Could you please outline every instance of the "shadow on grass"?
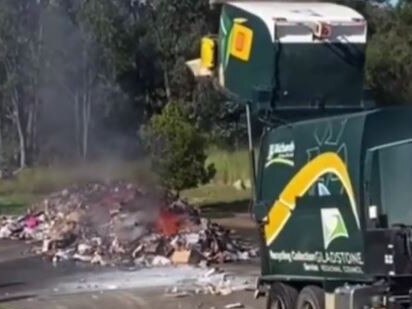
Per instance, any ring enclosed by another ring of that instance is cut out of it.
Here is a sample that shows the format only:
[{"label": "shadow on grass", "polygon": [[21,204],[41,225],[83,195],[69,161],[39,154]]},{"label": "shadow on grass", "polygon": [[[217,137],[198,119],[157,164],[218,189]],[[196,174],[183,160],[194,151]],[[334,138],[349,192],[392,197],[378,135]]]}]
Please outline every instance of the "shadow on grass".
[{"label": "shadow on grass", "polygon": [[229,218],[234,217],[235,214],[242,213],[247,213],[249,210],[250,200],[246,199],[242,200],[230,202],[226,202],[206,204],[201,207],[201,211],[203,215],[212,219]]}]

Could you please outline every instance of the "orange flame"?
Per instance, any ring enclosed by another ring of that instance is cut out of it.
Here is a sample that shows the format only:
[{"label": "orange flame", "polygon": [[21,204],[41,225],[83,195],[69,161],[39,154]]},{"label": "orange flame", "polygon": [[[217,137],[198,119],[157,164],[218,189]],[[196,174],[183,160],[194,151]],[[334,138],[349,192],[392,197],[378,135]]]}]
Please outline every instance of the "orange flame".
[{"label": "orange flame", "polygon": [[159,232],[163,234],[165,236],[170,237],[175,235],[179,232],[181,225],[181,218],[177,215],[172,213],[172,212],[166,210],[162,210],[164,211],[161,211],[157,221],[156,226]]}]

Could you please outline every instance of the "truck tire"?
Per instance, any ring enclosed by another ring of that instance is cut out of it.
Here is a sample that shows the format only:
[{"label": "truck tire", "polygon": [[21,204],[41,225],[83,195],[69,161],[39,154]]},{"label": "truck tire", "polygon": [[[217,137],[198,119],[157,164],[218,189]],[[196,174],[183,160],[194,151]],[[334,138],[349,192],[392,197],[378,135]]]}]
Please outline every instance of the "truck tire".
[{"label": "truck tire", "polygon": [[323,289],[317,286],[308,286],[304,288],[303,288],[299,294],[297,301],[296,309],[325,309],[325,294]]},{"label": "truck tire", "polygon": [[267,304],[266,309],[295,309],[296,303],[298,296],[298,291],[291,286],[283,283],[274,283],[271,287],[267,300]]}]

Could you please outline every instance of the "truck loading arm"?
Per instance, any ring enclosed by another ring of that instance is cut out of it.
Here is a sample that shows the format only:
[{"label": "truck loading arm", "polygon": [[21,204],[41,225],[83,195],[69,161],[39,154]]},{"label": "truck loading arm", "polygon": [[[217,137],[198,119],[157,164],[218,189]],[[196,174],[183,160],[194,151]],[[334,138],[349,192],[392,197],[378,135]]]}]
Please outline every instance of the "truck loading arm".
[{"label": "truck loading arm", "polygon": [[248,134],[248,143],[250,162],[250,172],[251,184],[252,203],[253,205],[256,201],[257,196],[256,189],[256,168],[255,153],[254,149],[252,132],[253,132],[252,128],[251,109],[250,103],[247,103],[245,107],[246,109],[247,128]]}]

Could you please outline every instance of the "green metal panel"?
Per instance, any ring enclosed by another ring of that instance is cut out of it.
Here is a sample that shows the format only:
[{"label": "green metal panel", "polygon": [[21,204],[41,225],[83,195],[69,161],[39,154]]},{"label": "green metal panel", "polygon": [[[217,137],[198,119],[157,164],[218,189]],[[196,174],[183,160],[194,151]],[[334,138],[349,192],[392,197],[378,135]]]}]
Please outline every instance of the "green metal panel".
[{"label": "green metal panel", "polygon": [[[325,173],[302,197],[297,199],[295,209],[278,237],[268,248],[270,261],[270,273],[287,276],[298,276],[312,278],[363,278],[363,253],[362,226],[358,226],[351,208],[348,197],[339,179],[332,173]],[[361,184],[360,177],[360,170],[362,133],[365,117],[365,112],[356,115],[335,117],[302,122],[272,130],[263,139],[259,166],[258,199],[273,204],[293,177],[310,162],[325,153],[332,153],[337,154],[345,164],[348,170],[356,199],[357,213],[361,218],[361,212],[359,208]],[[332,238],[325,249],[325,238],[322,222],[321,209],[331,209],[340,213],[343,222],[338,222],[341,226],[340,237]],[[271,159],[280,155],[284,159],[269,165]]]},{"label": "green metal panel", "polygon": [[386,144],[410,139],[412,135],[412,108],[408,107],[395,107],[389,108],[375,110],[369,113],[365,126],[364,139],[364,147],[365,149],[377,147]]},{"label": "green metal panel", "polygon": [[276,43],[275,48],[280,56],[276,56],[275,71],[277,84],[276,82],[275,86],[278,96],[275,103],[277,107],[301,107],[316,106],[321,103],[325,106],[340,107],[359,107],[362,99],[363,86],[364,48],[364,44],[322,43],[318,44],[310,43]]},{"label": "green metal panel", "polygon": [[[267,207],[266,212],[273,211],[275,202],[284,199],[283,203],[290,209],[290,216],[274,240],[266,245],[269,264],[263,275],[296,280],[343,280],[360,281],[372,279],[376,274],[368,272],[377,268],[365,266],[366,257],[370,257],[369,250],[373,250],[373,246],[364,242],[365,232],[368,227],[368,207],[370,203],[381,202],[385,204],[383,208],[393,220],[406,224],[412,224],[412,216],[407,216],[410,207],[408,203],[412,196],[405,186],[412,178],[412,170],[404,167],[412,157],[412,108],[390,108],[300,122],[270,130],[262,140],[257,183],[258,202],[257,207]],[[298,181],[298,191],[308,184],[299,179],[298,175],[320,157],[330,154],[343,162],[352,186],[356,205],[356,213],[351,207],[350,193],[341,177],[337,177],[334,168],[339,169],[338,165],[326,161],[312,171],[319,174],[318,180],[293,201],[284,192],[291,182]],[[373,161],[365,165],[366,154],[376,151],[380,165]],[[369,198],[365,203],[364,180],[370,181],[368,188]],[[384,185],[390,181],[390,185]]]},{"label": "green metal panel", "polygon": [[[219,36],[219,64],[223,73],[224,87],[230,92],[241,100],[252,102],[252,110],[257,110],[260,106],[281,108],[312,107],[319,104],[331,107],[360,107],[362,103],[365,55],[365,45],[353,43],[281,43],[273,39],[266,23],[257,16],[226,3],[222,9]],[[241,24],[253,30],[253,39],[250,58],[247,62],[230,55],[230,47],[233,40],[232,30],[235,18],[242,18],[246,20]]]},{"label": "green metal panel", "polygon": [[[259,88],[263,88],[272,89],[273,81],[273,73],[274,57],[273,46],[269,32],[264,22],[258,17],[233,6],[225,5],[222,10],[219,39],[219,62],[223,68],[225,88],[244,101],[254,101],[254,89]],[[235,18],[244,18],[247,20],[243,24],[253,30],[253,39],[251,52],[249,61],[244,61],[229,55],[229,49],[231,38],[231,32]]]},{"label": "green metal panel", "polygon": [[389,226],[400,223],[403,224],[412,225],[412,209],[411,205],[412,197],[412,144],[411,142],[399,145],[389,147],[379,150],[379,163],[381,190],[381,201],[384,212],[387,216]]},{"label": "green metal panel", "polygon": [[[388,216],[389,225],[401,219],[403,224],[412,225],[412,216],[407,216],[409,204],[406,202],[411,200],[410,192],[405,186],[409,181],[412,176],[410,168],[412,159],[412,109],[408,107],[401,107],[399,108],[381,109],[370,113],[365,126],[364,144],[363,144],[364,150],[370,153],[372,167],[370,173],[370,183],[368,187],[368,205],[376,205],[378,209]],[[403,218],[399,216],[399,213],[404,214]]]}]

